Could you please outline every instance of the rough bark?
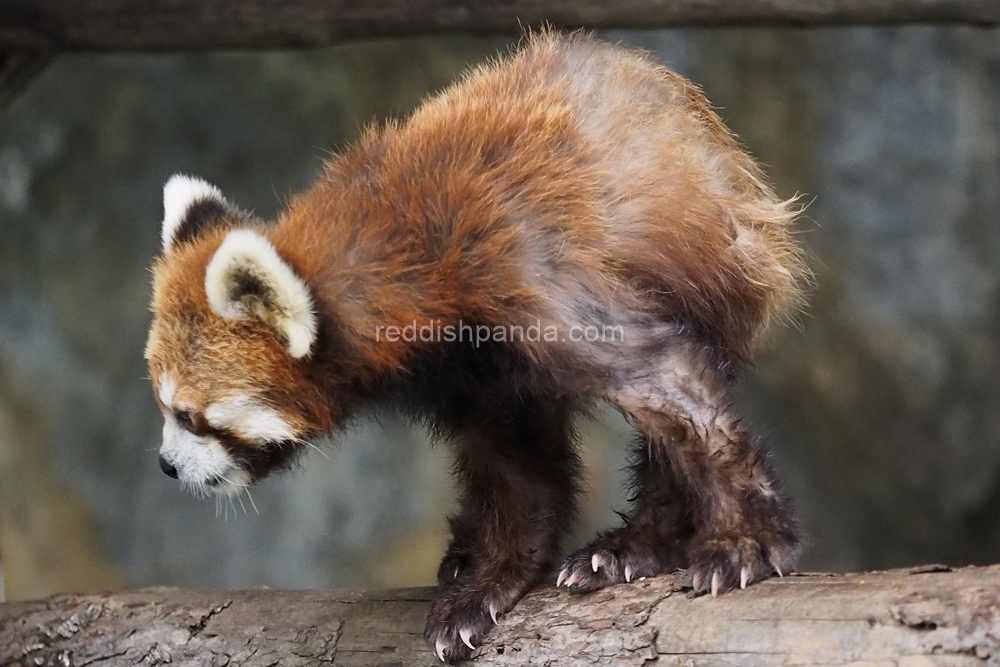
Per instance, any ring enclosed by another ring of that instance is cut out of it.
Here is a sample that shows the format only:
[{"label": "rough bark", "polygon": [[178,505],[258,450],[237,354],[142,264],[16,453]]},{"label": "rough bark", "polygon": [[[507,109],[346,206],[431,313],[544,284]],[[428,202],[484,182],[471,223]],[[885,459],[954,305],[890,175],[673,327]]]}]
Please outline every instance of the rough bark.
[{"label": "rough bark", "polygon": [[[715,598],[689,596],[679,576],[660,577],[579,597],[550,587],[527,596],[493,631],[472,662],[478,665],[733,665],[864,665],[929,666],[1000,665],[1000,566],[958,569],[933,567],[849,575],[805,574],[776,579]],[[431,665],[437,662],[420,638],[431,588],[368,592],[321,592],[261,590],[208,592],[160,588],[117,594],[59,595],[43,601],[0,604],[0,665],[241,665],[247,667],[271,665]]]},{"label": "rough bark", "polygon": [[1000,21],[1000,4],[995,0],[739,0],[672,0],[668,2],[649,0],[481,0],[472,3],[447,0],[149,0],[139,3],[129,0],[0,0],[0,46],[55,50],[201,49],[223,47],[272,47],[329,44],[343,39],[452,31],[481,32],[513,32],[545,22],[564,28],[632,27],[645,28],[682,25],[891,23],[898,22],[961,22],[992,25]]}]

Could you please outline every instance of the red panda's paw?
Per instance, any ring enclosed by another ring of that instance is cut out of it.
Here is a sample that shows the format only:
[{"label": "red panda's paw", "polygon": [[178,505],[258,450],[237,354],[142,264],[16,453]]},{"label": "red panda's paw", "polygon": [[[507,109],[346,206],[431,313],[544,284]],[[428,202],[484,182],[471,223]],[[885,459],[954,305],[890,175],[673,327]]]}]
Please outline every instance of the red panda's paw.
[{"label": "red panda's paw", "polygon": [[453,664],[469,658],[502,614],[510,611],[520,596],[510,589],[500,590],[459,584],[440,589],[432,604],[427,618],[424,635],[426,642],[441,661]]},{"label": "red panda's paw", "polygon": [[692,541],[688,551],[694,593],[709,593],[714,597],[719,594],[738,587],[743,588],[776,574],[782,576],[793,569],[798,550],[798,542],[794,537],[776,540],[760,540],[744,535],[725,535],[716,533]]},{"label": "red panda's paw", "polygon": [[573,593],[585,593],[613,584],[626,583],[642,578],[673,571],[683,564],[677,554],[677,549],[656,539],[649,539],[635,530],[626,527],[604,533],[589,545],[571,554],[564,562],[556,581],[556,586],[565,586]]}]

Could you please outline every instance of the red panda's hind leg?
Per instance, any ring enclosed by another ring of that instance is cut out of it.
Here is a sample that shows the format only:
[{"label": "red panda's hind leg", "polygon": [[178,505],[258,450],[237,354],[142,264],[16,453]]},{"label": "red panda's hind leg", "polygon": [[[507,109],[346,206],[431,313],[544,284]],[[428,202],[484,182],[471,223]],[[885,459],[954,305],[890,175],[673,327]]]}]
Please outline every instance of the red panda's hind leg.
[{"label": "red panda's hind leg", "polygon": [[424,638],[437,655],[450,663],[468,658],[500,616],[508,612],[523,595],[550,573],[558,556],[559,543],[573,515],[580,464],[572,442],[571,411],[568,405],[519,395],[478,404],[450,422],[457,450],[456,469],[461,491],[460,512],[451,519],[453,539],[438,571],[439,585],[427,619]]},{"label": "red panda's hind leg", "polygon": [[687,495],[694,529],[683,550],[696,592],[716,594],[738,587],[742,588],[775,574],[787,573],[793,569],[799,552],[799,539],[789,503],[780,491],[768,465],[763,448],[737,422],[726,406],[718,405],[695,417],[680,406],[650,407],[641,403],[629,406],[630,419],[649,437],[650,455],[669,457],[673,468],[688,487]]},{"label": "red panda's hind leg", "polygon": [[676,337],[632,366],[620,366],[606,397],[643,433],[647,460],[636,468],[636,505],[625,526],[602,536],[566,561],[558,581],[577,592],[686,566],[690,569],[696,591],[716,594],[792,570],[798,553],[799,540],[789,504],[778,488],[761,445],[743,429],[729,407],[730,378],[719,369],[719,364],[707,355],[703,346]]}]

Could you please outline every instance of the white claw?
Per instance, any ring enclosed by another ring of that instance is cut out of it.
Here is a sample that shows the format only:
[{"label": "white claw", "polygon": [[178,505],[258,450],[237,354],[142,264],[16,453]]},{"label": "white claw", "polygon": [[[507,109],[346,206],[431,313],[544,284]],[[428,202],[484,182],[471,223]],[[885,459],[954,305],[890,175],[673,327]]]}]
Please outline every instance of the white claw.
[{"label": "white claw", "polygon": [[715,571],[713,574],[711,584],[711,594],[713,598],[717,597],[718,593],[721,583],[721,578],[718,571]]},{"label": "white claw", "polygon": [[784,575],[781,569],[781,568],[776,565],[775,564],[775,569],[779,577],[784,577]]},{"label": "white claw", "polygon": [[457,579],[459,575],[460,568],[458,567],[456,567],[454,571],[453,578]]},{"label": "white claw", "polygon": [[489,610],[490,615],[492,620],[495,625],[498,624],[498,609],[494,603],[490,603]]},{"label": "white claw", "polygon": [[592,555],[591,564],[593,572],[597,572],[602,564],[602,560],[599,555],[595,553]]},{"label": "white claw", "polygon": [[556,586],[558,587],[562,585],[565,579],[569,578],[569,572],[568,568],[564,568],[558,576]]},{"label": "white claw", "polygon": [[566,581],[565,584],[568,588],[569,587],[573,585],[577,582],[577,573],[574,572]]},{"label": "white claw", "polygon": [[626,565],[624,572],[626,582],[631,582],[633,575],[632,569],[630,565]]},{"label": "white claw", "polygon": [[702,577],[700,572],[696,572],[693,576],[693,588],[695,592],[699,592],[701,588],[702,581]]},{"label": "white claw", "polygon": [[474,651],[475,647],[470,640],[472,635],[472,631],[468,628],[464,628],[460,630],[459,634],[464,644]]},{"label": "white claw", "polygon": [[743,567],[741,571],[741,578],[740,583],[741,589],[746,589],[749,579],[749,571],[747,567]]},{"label": "white claw", "polygon": [[441,662],[445,662],[444,650],[445,646],[444,642],[440,639],[435,642],[435,651],[437,656]]}]

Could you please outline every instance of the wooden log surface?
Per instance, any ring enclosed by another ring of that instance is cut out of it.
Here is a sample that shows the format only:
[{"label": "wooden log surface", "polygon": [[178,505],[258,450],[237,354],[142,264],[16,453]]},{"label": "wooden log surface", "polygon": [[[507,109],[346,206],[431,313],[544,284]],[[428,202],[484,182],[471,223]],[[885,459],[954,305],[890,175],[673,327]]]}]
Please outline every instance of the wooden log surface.
[{"label": "wooden log surface", "polygon": [[[1000,665],[1000,566],[955,569],[932,567],[848,575],[803,574],[774,579],[717,597],[690,597],[680,575],[659,577],[579,596],[549,586],[531,593],[494,629],[471,663],[477,665],[632,665],[707,666],[834,665],[915,667]],[[440,664],[422,643],[422,627],[433,589],[423,588],[371,592],[246,590],[242,591],[197,591],[162,588],[114,594],[59,595],[42,601],[0,604],[0,665],[106,666],[125,665],[279,665],[400,666]]]},{"label": "wooden log surface", "polygon": [[345,39],[444,32],[519,33],[526,26],[537,26],[545,22],[561,28],[647,28],[684,25],[813,25],[859,23],[958,22],[977,24],[1000,24],[1000,0],[613,0],[331,0],[73,0],[0,0],[0,47],[47,51],[101,50],[200,49],[226,47],[248,48],[327,45]]}]

